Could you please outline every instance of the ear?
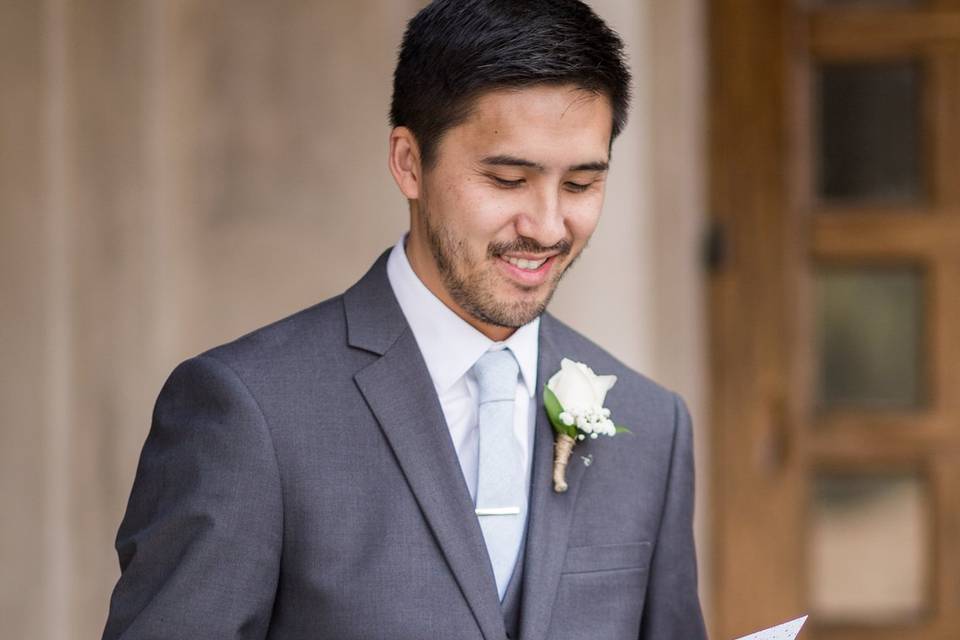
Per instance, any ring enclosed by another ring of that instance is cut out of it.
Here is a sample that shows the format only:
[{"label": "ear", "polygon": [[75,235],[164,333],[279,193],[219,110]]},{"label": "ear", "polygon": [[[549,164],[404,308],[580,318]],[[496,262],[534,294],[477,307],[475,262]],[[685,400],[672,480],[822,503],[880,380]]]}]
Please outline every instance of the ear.
[{"label": "ear", "polygon": [[388,163],[390,171],[404,196],[409,200],[415,200],[419,199],[422,186],[422,169],[419,146],[411,130],[403,126],[394,128],[391,132]]}]

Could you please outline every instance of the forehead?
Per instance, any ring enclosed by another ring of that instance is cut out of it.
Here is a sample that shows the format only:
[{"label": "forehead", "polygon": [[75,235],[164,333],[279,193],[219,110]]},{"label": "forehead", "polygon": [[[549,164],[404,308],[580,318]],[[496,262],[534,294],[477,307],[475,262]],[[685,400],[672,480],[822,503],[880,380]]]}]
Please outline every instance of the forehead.
[{"label": "forehead", "polygon": [[612,128],[612,107],[607,96],[569,85],[538,85],[530,87],[489,91],[474,99],[469,116],[464,122],[448,131],[441,143],[441,155],[445,151],[470,156],[510,155],[547,165],[555,164],[567,166],[588,162],[607,161]]}]

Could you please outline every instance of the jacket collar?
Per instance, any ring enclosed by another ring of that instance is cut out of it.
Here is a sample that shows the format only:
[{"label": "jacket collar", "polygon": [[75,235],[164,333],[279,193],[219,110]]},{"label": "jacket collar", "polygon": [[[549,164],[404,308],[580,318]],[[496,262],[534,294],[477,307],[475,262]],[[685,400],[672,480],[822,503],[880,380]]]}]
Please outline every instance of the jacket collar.
[{"label": "jacket collar", "polygon": [[386,266],[390,251],[389,249],[382,253],[363,277],[345,292],[343,298],[347,324],[347,339],[350,346],[368,351],[378,355],[384,355],[409,326],[393,293],[386,275]]}]

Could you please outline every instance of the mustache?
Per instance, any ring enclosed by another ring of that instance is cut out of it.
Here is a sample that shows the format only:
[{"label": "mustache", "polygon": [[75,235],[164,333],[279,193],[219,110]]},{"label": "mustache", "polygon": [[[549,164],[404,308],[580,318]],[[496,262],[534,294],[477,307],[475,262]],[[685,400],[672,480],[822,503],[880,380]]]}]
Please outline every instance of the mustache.
[{"label": "mustache", "polygon": [[569,254],[572,248],[572,243],[565,239],[551,246],[545,246],[530,238],[524,237],[520,237],[515,241],[507,243],[491,243],[488,247],[488,257],[498,257],[507,253],[533,253],[537,254],[550,253],[555,253],[561,255]]}]

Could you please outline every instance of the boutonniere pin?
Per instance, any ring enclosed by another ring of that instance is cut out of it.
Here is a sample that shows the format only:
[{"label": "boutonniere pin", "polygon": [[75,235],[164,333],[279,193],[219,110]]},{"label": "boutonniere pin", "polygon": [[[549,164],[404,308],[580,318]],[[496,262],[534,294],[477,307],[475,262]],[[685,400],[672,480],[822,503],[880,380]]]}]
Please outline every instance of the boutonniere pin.
[{"label": "boutonniere pin", "polygon": [[564,493],[568,487],[565,479],[566,469],[576,442],[588,438],[595,439],[602,435],[613,436],[622,432],[630,432],[627,428],[615,426],[610,417],[610,412],[603,404],[607,393],[617,381],[616,375],[596,375],[590,367],[583,363],[564,358],[561,362],[561,369],[550,378],[544,390],[544,405],[549,419],[556,433],[554,452],[553,480],[555,492]]}]

